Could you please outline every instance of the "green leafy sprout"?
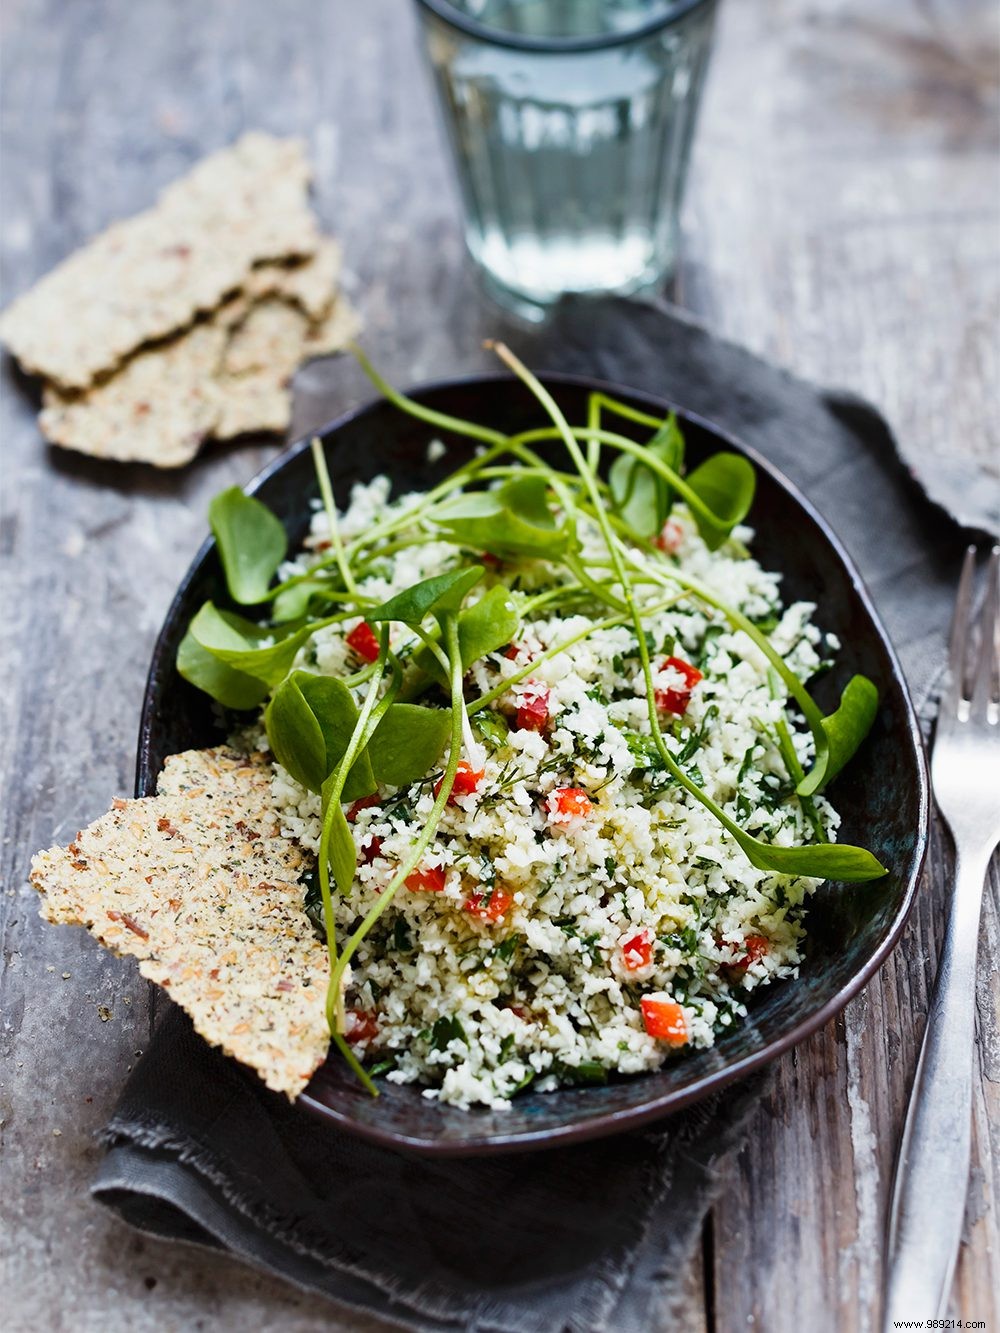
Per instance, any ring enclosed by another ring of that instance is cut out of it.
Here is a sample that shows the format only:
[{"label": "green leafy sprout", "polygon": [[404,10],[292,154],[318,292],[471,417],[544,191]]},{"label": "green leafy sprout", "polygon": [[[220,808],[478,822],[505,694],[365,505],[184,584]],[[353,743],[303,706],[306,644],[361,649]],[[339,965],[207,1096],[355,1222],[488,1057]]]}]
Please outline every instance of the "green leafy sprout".
[{"label": "green leafy sprout", "polygon": [[[586,426],[573,427],[545,387],[504,344],[487,344],[535,396],[549,423],[513,436],[435,411],[406,397],[385,381],[358,347],[354,354],[379,391],[399,409],[439,430],[479,441],[478,453],[404,510],[391,512],[348,541],[342,537],[324,451],[318,439],[311,445],[318,488],[329,527],[329,550],[303,573],[275,582],[288,550],[284,527],[265,505],[234,486],[214,498],[209,513],[229,596],[247,615],[206,602],[192,619],[176,656],[179,674],[228,709],[262,711],[272,755],[300,784],[321,797],[322,824],[317,873],[331,973],[326,1008],[332,1039],[368,1091],[377,1091],[345,1039],[344,980],[351,958],[431,846],[464,753],[474,769],[481,768],[485,748],[504,744],[507,726],[490,705],[538,666],[598,630],[627,625],[634,631],[644,683],[650,736],[641,738],[645,756],[712,814],[758,870],[841,881],[868,881],[887,873],[869,850],[827,841],[813,798],[848,764],[874,723],[878,691],[864,675],[851,677],[833,714],[826,715],[761,627],[680,568],[654,544],[676,502],[682,501],[710,551],[736,542],[732,532],[750,512],[756,484],[753,466],[740,454],[723,450],[687,472],[684,437],[673,412],[663,419],[596,392],[589,396]],[[783,718],[773,736],[817,842],[799,847],[776,846],[750,834],[697,784],[668,747],[660,725],[644,620],[683,599],[702,604],[744,633],[767,659],[771,697],[798,711],[813,734],[814,761],[804,773]],[[441,769],[432,810],[404,860],[341,948],[335,930],[333,893],[350,894],[356,874],[356,851],[344,806],[386,788],[406,787]],[[565,637],[477,698],[467,700],[463,680],[471,664],[511,643],[523,619],[543,607],[595,605],[606,613],[585,629]],[[455,545],[457,567],[419,582],[377,605],[358,585],[380,559],[428,539]],[[377,657],[343,678],[299,669],[300,651],[319,630],[361,616],[377,637]],[[501,582],[482,592],[486,567],[468,553],[482,552],[517,563],[540,559],[565,568],[571,580],[534,596],[514,593]],[[607,556],[584,561],[576,530],[581,519],[597,525]],[[611,416],[651,434],[644,444],[604,425]],[[553,467],[533,446],[562,444],[569,467]]]}]

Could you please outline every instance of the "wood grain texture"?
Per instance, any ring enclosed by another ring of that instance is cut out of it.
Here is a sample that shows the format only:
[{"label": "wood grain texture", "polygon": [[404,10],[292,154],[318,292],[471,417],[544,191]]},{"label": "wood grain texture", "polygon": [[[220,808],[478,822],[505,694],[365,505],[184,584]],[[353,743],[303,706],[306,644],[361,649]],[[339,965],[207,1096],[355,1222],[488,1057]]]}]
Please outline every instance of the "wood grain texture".
[{"label": "wood grain texture", "polygon": [[[4,973],[0,982],[6,1327],[94,1330],[278,1327],[296,1332],[380,1327],[221,1258],[132,1236],[86,1198],[97,1150],[94,1140],[152,1026],[151,994],[131,966],[106,956],[79,932],[43,927],[25,877],[31,851],[71,834],[131,787],[136,722],[149,650],[173,589],[205,531],[206,501],[221,486],[246,480],[275,446],[216,448],[179,476],[97,464],[46,449],[34,429],[33,391],[3,365],[0,531],[5,631],[0,649],[0,784]],[[926,469],[941,451],[1000,467],[995,324],[998,298],[995,7],[989,0],[746,0],[723,7],[686,212],[686,250],[674,294],[724,333],[815,378],[851,386],[882,405]],[[314,0],[6,1],[2,11],[3,299],[7,301],[108,220],[137,209],[197,157],[251,127],[308,135],[316,166],[319,214],[345,242],[351,292],[365,313],[368,345],[392,376],[409,383],[486,363],[478,342],[504,324],[480,297],[463,257],[456,203],[416,48],[412,10],[400,0],[316,4]],[[891,1166],[926,1008],[945,895],[946,854],[940,840],[903,947],[847,1013],[778,1066],[774,1084],[711,1223],[711,1243],[688,1277],[690,1331],[877,1329],[881,1233]],[[984,967],[980,994],[975,1168],[954,1312],[996,1322],[1000,1029],[994,968]],[[297,377],[295,434],[368,396],[360,374],[344,361],[322,361]],[[1000,886],[995,879],[984,916],[983,950],[1000,955]]]}]

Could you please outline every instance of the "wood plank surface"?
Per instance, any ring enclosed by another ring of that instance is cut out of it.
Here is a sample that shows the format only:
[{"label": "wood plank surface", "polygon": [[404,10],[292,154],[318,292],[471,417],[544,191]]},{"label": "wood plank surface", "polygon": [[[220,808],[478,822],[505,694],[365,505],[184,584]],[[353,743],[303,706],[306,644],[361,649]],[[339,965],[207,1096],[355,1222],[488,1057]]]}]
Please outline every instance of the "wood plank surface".
[{"label": "wood plank surface", "polygon": [[[151,1029],[150,991],[132,967],[100,952],[81,932],[43,927],[24,877],[32,851],[70,834],[131,788],[136,723],[149,651],[174,587],[204,533],[206,501],[221,486],[246,480],[276,445],[213,449],[180,475],[97,464],[45,448],[33,425],[34,391],[6,363],[2,366],[0,516],[4,632],[0,649],[0,779],[3,961],[0,1013],[4,1326],[14,1330],[359,1329],[380,1327],[217,1256],[136,1237],[90,1203],[85,1190],[99,1153],[94,1141]],[[943,451],[1000,466],[997,353],[996,5],[986,0],[745,0],[723,6],[685,216],[686,248],[674,295],[722,332],[810,376],[860,390],[884,408],[926,470]],[[400,0],[317,4],[312,0],[5,1],[2,11],[2,299],[9,299],[106,222],[137,209],[197,157],[252,126],[307,136],[317,168],[317,209],[346,245],[350,290],[365,314],[367,343],[391,375],[406,383],[483,363],[479,340],[503,324],[480,296],[463,256],[456,202],[418,55],[411,7]],[[891,1164],[926,1008],[946,894],[947,852],[939,837],[920,902],[898,954],[842,1017],[782,1062],[710,1226],[710,1242],[689,1273],[686,1331],[877,1329],[881,1239]],[[953,1312],[996,1326],[998,1164],[1000,1160],[1000,1026],[995,968],[983,967],[980,993],[975,1165]],[[295,434],[367,396],[360,374],[343,361],[319,361],[297,379]],[[984,949],[1000,957],[1000,886],[995,877],[984,916]]]}]

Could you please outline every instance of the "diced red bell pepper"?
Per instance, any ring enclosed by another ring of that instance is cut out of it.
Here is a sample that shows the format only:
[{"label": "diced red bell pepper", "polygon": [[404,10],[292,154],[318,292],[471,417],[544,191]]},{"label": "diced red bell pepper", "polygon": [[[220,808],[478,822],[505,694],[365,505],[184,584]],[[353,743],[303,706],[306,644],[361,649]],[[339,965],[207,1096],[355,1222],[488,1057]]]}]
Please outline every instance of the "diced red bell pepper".
[{"label": "diced red bell pepper", "polygon": [[531,1020],[530,1012],[523,1006],[518,1004],[508,1003],[503,1007],[523,1021],[527,1022]]},{"label": "diced red bell pepper", "polygon": [[377,1037],[379,1029],[376,1015],[372,1012],[359,1009],[351,1009],[346,1012],[344,1038],[351,1044],[366,1043]]},{"label": "diced red bell pepper", "polygon": [[[454,804],[456,796],[473,794],[477,789],[484,776],[484,770],[474,770],[467,761],[463,760],[458,763],[451,791],[448,800],[448,804]],[[444,779],[442,778],[435,784],[434,791],[435,798],[439,795]]]},{"label": "diced red bell pepper", "polygon": [[566,822],[574,818],[584,818],[590,814],[593,808],[593,802],[583,789],[568,787],[555,790],[548,799],[549,809],[555,822]]},{"label": "diced red bell pepper", "polygon": [[766,937],[759,935],[748,935],[745,940],[745,949],[742,955],[726,965],[730,970],[744,972],[754,963],[766,956],[769,951],[769,941]]},{"label": "diced red bell pepper", "polygon": [[694,686],[703,679],[703,674],[691,664],[671,655],[661,665],[661,669],[672,668],[682,676],[685,682],[683,686],[655,691],[654,697],[657,708],[661,711],[670,712],[680,717],[685,713]]},{"label": "diced red bell pepper", "polygon": [[485,921],[496,923],[503,919],[513,903],[513,896],[499,885],[493,888],[492,892],[474,892],[465,901],[463,909]]},{"label": "diced red bell pepper", "polygon": [[415,892],[425,891],[432,892],[439,892],[443,890],[445,885],[446,873],[443,867],[429,867],[416,870],[405,879],[406,888]]},{"label": "diced red bell pepper", "polygon": [[622,960],[626,970],[637,971],[646,967],[651,963],[653,954],[653,943],[647,932],[641,930],[621,943]]},{"label": "diced red bell pepper", "polygon": [[362,810],[379,806],[381,801],[380,795],[375,794],[370,795],[370,796],[356,800],[350,805],[346,813],[346,821],[353,824]]},{"label": "diced red bell pepper", "polygon": [[672,668],[683,676],[686,683],[686,687],[690,690],[703,679],[703,673],[691,664],[674,656],[669,656],[663,664],[664,668]]},{"label": "diced red bell pepper", "polygon": [[379,640],[372,627],[366,621],[362,621],[346,635],[345,641],[348,646],[363,659],[369,663],[377,661],[380,650]]},{"label": "diced red bell pepper", "polygon": [[676,553],[684,539],[684,530],[679,524],[672,520],[668,520],[660,533],[654,541],[654,545],[661,551],[668,554]]},{"label": "diced red bell pepper", "polygon": [[550,692],[547,688],[534,686],[520,697],[516,718],[516,729],[542,732],[548,724]]},{"label": "diced red bell pepper", "polygon": [[381,840],[376,836],[372,836],[367,844],[361,851],[361,860],[363,864],[371,864],[377,857],[381,855],[382,845]]},{"label": "diced red bell pepper", "polygon": [[498,568],[502,562],[500,558],[495,554],[488,551],[483,551],[480,556],[480,560],[483,565],[489,568]]},{"label": "diced red bell pepper", "polygon": [[687,1021],[682,1007],[674,1001],[665,998],[649,997],[641,997],[641,1010],[645,1029],[648,1035],[673,1047],[680,1047],[688,1042],[688,1032]]},{"label": "diced red bell pepper", "polygon": [[519,654],[524,653],[528,662],[533,661],[535,655],[527,650],[521,645],[515,643],[511,643],[505,649],[503,654],[506,659],[515,661]]}]

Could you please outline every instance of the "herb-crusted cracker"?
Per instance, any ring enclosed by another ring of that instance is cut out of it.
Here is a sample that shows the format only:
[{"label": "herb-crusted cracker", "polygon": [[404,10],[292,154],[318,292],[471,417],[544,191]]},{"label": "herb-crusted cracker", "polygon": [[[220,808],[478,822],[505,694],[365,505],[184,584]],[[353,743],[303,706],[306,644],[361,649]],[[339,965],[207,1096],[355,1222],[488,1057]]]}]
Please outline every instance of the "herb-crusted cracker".
[{"label": "herb-crusted cracker", "polygon": [[227,329],[221,321],[212,320],[196,325],[165,344],[137,353],[112,378],[89,390],[69,395],[47,386],[43,394],[43,409],[39,417],[40,430],[50,442],[97,458],[150,463],[160,467],[179,467],[191,461],[213,429],[221,411],[215,376],[227,341]]},{"label": "herb-crusted cracker", "polygon": [[280,832],[271,794],[271,766],[265,759],[219,748],[181,754],[168,758],[155,798],[116,801],[111,811],[77,835],[68,848],[55,847],[34,857],[30,880],[43,895],[42,914],[50,922],[84,925],[106,947],[138,958],[141,973],[163,987],[188,1012],[201,1036],[255,1070],[269,1087],[294,1098],[326,1056],[329,1040],[323,1004],[329,971],[326,949],[317,940],[302,907],[304,852]]},{"label": "herb-crusted cracker", "polygon": [[[226,440],[250,432],[284,432],[291,422],[291,381],[297,367],[307,359],[341,350],[360,326],[355,312],[334,290],[340,250],[332,243],[323,245],[315,257],[294,266],[267,264],[257,269],[247,287],[207,317],[160,344],[138,350],[109,378],[86,390],[68,393],[47,385],[38,426],[51,443],[99,458],[146,463],[166,468],[188,464],[207,438]],[[307,318],[306,307],[326,312],[316,321]]]},{"label": "herb-crusted cracker", "polygon": [[24,368],[66,389],[83,389],[144,343],[171,334],[242,286],[258,261],[313,254],[320,240],[307,197],[310,170],[300,141],[253,133],[199,163],[190,173],[163,191],[155,207],[109,228],[57,267],[11,306],[0,321],[0,336]]},{"label": "herb-crusted cracker", "polygon": [[342,265],[342,251],[337,241],[330,237],[322,237],[313,255],[290,262],[269,261],[258,265],[251,271],[243,285],[243,293],[255,301],[267,296],[278,295],[296,303],[311,320],[318,321],[328,315],[336,293]]},{"label": "herb-crusted cracker", "polygon": [[291,381],[297,367],[305,361],[342,350],[358,330],[360,322],[354,310],[340,295],[324,319],[310,324],[297,308],[283,299],[267,298],[257,303],[231,337],[216,385],[220,400],[220,413],[212,435],[222,441],[252,431],[284,432],[292,421]]}]

